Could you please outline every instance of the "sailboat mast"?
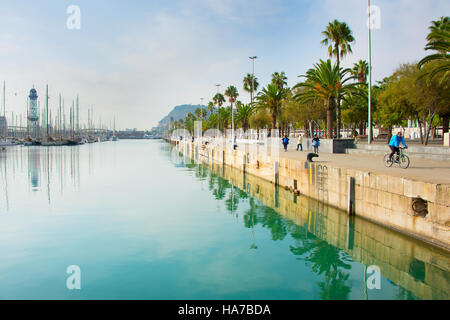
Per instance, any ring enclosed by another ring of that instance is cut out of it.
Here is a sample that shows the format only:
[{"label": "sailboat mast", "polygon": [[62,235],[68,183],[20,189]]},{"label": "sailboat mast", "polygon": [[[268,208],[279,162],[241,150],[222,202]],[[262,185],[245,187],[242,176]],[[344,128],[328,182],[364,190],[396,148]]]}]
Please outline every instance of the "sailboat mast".
[{"label": "sailboat mast", "polygon": [[79,117],[79,96],[77,95],[76,105],[76,109],[77,121],[76,119],[77,127],[77,135],[80,136],[80,132]]},{"label": "sailboat mast", "polygon": [[61,141],[62,139],[62,124],[61,103],[61,94],[59,94],[59,111],[58,109],[59,115],[58,119],[59,121],[59,135]]},{"label": "sailboat mast", "polygon": [[46,123],[47,131],[46,129],[47,137],[47,141],[49,138],[49,116],[48,99],[48,83],[46,86]]},{"label": "sailboat mast", "polygon": [[5,118],[6,120],[6,97],[5,99],[6,95],[6,88],[5,90],[6,84],[4,79],[3,88],[3,115]]},{"label": "sailboat mast", "polygon": [[30,137],[29,136],[29,109],[28,111],[29,99],[27,95],[26,111],[27,110],[26,118],[27,124],[27,139],[28,141]]}]

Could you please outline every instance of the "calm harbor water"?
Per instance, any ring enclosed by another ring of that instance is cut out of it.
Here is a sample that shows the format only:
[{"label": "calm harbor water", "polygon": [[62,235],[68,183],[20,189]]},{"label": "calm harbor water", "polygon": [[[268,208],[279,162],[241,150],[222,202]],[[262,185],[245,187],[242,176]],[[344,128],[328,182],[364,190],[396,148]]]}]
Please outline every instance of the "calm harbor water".
[{"label": "calm harbor water", "polygon": [[[0,153],[0,299],[449,299],[450,255],[446,252],[360,219],[350,220],[342,212],[276,188],[271,184],[228,168],[207,166],[194,164],[162,141],[120,141],[91,144],[74,147],[14,147]],[[72,265],[80,266],[81,273],[81,290],[68,290],[66,268]],[[364,270],[371,265],[380,269],[380,288],[369,287],[377,273]]]}]

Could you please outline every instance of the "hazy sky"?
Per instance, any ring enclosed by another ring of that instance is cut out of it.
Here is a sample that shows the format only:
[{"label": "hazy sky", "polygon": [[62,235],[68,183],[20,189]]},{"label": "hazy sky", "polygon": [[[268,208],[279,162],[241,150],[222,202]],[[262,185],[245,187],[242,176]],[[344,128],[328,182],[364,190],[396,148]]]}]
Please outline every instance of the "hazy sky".
[{"label": "hazy sky", "polygon": [[[79,93],[82,120],[87,118],[87,108],[93,106],[97,122],[101,114],[103,123],[109,123],[115,115],[118,128],[151,128],[177,104],[199,104],[202,97],[206,104],[216,92],[216,84],[221,84],[222,91],[226,86],[235,85],[240,92],[242,101],[247,102],[250,96],[242,90],[242,79],[251,69],[250,56],[257,55],[255,73],[262,85],[266,85],[274,71],[285,71],[289,79],[289,85],[294,85],[302,74],[321,58],[326,58],[327,50],[320,45],[321,34],[330,20],[337,19],[346,21],[353,31],[356,41],[353,46],[353,54],[343,61],[348,67],[360,59],[367,59],[366,0],[154,0],[150,1],[100,0],[42,0],[36,1],[14,0],[0,0],[0,80],[6,80],[7,112],[25,113],[26,96],[33,83],[42,99],[46,82],[50,87],[50,105],[56,112],[58,92],[63,94],[66,108]],[[450,0],[372,0],[381,10],[381,29],[373,31],[373,64],[374,80],[379,80],[388,75],[401,63],[417,60],[424,56],[425,39],[430,21],[450,13]],[[69,30],[65,24],[69,16],[66,12],[69,5],[78,5],[81,11],[81,29]]]}]

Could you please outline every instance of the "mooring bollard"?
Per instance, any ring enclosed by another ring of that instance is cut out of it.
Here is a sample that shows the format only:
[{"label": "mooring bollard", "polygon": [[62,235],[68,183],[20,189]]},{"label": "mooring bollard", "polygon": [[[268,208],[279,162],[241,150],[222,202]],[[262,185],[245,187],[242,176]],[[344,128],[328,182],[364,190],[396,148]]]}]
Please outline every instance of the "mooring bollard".
[{"label": "mooring bollard", "polygon": [[353,177],[349,177],[348,186],[348,214],[349,216],[353,216],[355,213],[355,178]]},{"label": "mooring bollard", "polygon": [[279,183],[279,162],[275,162],[274,165],[274,175],[275,185],[278,185]]}]

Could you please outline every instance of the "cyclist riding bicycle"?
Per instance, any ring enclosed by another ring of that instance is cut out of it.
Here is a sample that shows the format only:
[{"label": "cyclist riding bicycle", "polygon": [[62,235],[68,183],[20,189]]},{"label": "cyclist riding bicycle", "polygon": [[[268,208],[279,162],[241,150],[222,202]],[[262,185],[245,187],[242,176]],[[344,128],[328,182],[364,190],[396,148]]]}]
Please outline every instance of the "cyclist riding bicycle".
[{"label": "cyclist riding bicycle", "polygon": [[398,156],[399,154],[400,148],[399,150],[400,144],[403,144],[405,148],[408,148],[404,139],[401,132],[399,132],[395,135],[393,135],[389,143],[389,148],[391,149],[391,153],[389,156],[389,161],[392,161],[392,157],[396,152]]}]

